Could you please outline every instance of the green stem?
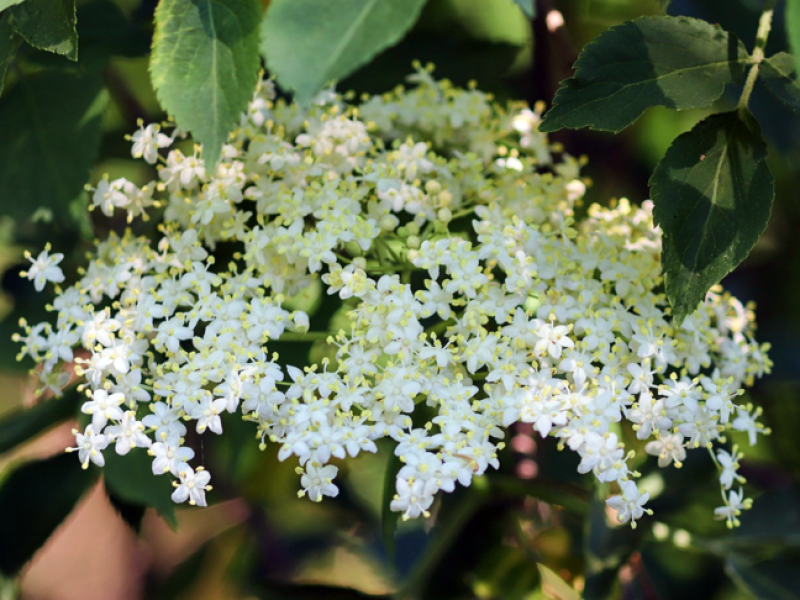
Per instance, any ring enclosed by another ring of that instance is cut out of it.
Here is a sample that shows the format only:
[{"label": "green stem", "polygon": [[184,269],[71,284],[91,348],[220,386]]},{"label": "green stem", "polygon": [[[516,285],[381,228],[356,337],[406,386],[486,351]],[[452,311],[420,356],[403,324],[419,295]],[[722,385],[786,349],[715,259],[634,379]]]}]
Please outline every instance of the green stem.
[{"label": "green stem", "polygon": [[761,64],[766,56],[764,52],[771,29],[774,10],[777,0],[767,0],[765,4],[764,10],[760,18],[753,52],[751,56],[752,65],[748,73],[742,93],[737,107],[740,112],[746,110]]},{"label": "green stem", "polygon": [[471,206],[473,207],[465,208],[463,209],[453,213],[452,217],[452,221],[470,214],[471,213],[475,210],[476,206]]},{"label": "green stem", "polygon": [[285,332],[276,340],[271,340],[269,341],[290,342],[305,342],[324,341],[333,334],[330,332],[314,331],[310,331],[305,333]]}]

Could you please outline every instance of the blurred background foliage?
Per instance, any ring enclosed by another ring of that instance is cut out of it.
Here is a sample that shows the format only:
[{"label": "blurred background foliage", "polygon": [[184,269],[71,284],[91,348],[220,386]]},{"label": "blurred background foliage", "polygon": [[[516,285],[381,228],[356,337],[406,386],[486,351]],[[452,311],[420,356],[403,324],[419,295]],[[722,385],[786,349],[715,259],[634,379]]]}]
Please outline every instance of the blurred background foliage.
[{"label": "blurred background foliage", "polygon": [[[771,342],[775,371],[752,391],[774,433],[760,442],[742,468],[757,501],[733,534],[711,515],[719,499],[713,466],[706,456],[692,456],[680,472],[653,473],[645,458],[640,458],[655,513],[635,530],[612,524],[589,479],[578,476],[574,459],[521,427],[513,431],[499,472],[440,499],[431,520],[396,524],[383,516],[384,480],[395,480],[390,451],[360,457],[346,467],[340,497],[320,504],[297,500],[294,465],[279,463],[272,449],[259,453],[250,426],[232,417],[223,426],[238,435],[189,439],[215,473],[214,508],[174,509],[165,490],[154,489],[148,464],[125,464],[124,476],[104,480],[91,469],[76,488],[53,491],[52,462],[20,474],[18,465],[60,452],[67,443],[76,401],[73,395],[0,429],[0,571],[12,573],[33,556],[19,578],[0,579],[0,597],[61,598],[208,598],[349,599],[392,596],[402,587],[408,597],[432,599],[637,598],[685,599],[800,598],[800,279],[800,246],[794,237],[800,225],[800,118],[757,88],[752,103],[770,146],[770,167],[776,175],[777,195],[769,228],[748,260],[723,282],[740,299],[757,302],[760,341]],[[164,119],[147,74],[155,0],[91,0],[78,2],[79,62],[23,46],[9,72],[0,105],[0,139],[16,142],[0,144],[0,383],[0,419],[33,402],[33,390],[11,340],[19,319],[43,320],[48,299],[18,274],[24,267],[23,248],[35,253],[48,242],[66,254],[65,273],[78,268],[93,239],[127,226],[122,220],[87,214],[83,174],[91,167],[91,184],[107,173],[143,185],[155,176],[143,162],[132,160],[125,137],[138,122]],[[500,99],[552,100],[559,81],[566,79],[579,49],[608,27],[645,14],[664,14],[664,3],[656,0],[538,0],[537,17],[531,23],[511,0],[430,0],[408,36],[337,86],[358,93],[387,91],[403,81],[415,59],[436,64],[435,75],[465,86],[473,80]],[[614,198],[647,199],[647,178],[675,136],[712,111],[677,112],[655,108],[620,135],[565,130],[552,135],[572,155],[588,155],[589,202],[607,203]],[[760,0],[673,0],[665,10],[718,23],[751,46],[762,5]],[[338,306],[310,291],[306,301],[314,329],[323,329]],[[84,116],[41,149],[31,142],[42,128],[55,127],[72,114]],[[787,49],[780,3],[767,54]],[[274,350],[319,358],[321,349],[301,343]],[[77,502],[78,507],[41,550],[37,549]],[[739,95],[733,89],[714,110],[732,106]],[[79,466],[76,459],[63,457],[62,470]],[[42,170],[29,173],[30,151]],[[57,160],[61,173],[54,176],[47,163]],[[40,432],[32,441],[17,445],[33,431]],[[152,222],[133,225],[143,233]],[[559,27],[552,10],[564,16]]]}]

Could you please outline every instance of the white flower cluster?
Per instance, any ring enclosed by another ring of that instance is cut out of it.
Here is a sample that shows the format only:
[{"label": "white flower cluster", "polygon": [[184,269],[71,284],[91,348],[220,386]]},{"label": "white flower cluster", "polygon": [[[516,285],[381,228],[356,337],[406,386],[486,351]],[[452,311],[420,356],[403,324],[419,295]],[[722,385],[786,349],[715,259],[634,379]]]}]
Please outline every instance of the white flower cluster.
[{"label": "white flower cluster", "polygon": [[[23,353],[40,362],[39,377],[55,393],[65,384],[61,364],[73,361],[89,397],[82,409],[92,420],[75,438],[80,461],[104,465],[104,452],[149,451],[154,474],[175,477],[174,501],[204,505],[209,473],[190,466],[195,454],[185,443],[188,423],[199,434],[223,434],[222,414],[239,412],[253,423],[262,445],[276,444],[280,460],[296,457],[301,493],[314,501],[337,494],[335,461],[377,450],[377,438],[391,438],[402,463],[391,508],[409,519],[427,514],[438,491],[450,492],[497,465],[505,428],[521,420],[580,456],[579,471],[616,485],[622,493],[607,500],[621,521],[636,521],[646,511],[631,463],[635,447],[657,457],[660,467],[680,466],[689,448],[719,446],[727,429],[745,431],[753,444],[764,429],[757,421],[758,410],[735,403],[743,388],[770,368],[765,349],[753,340],[753,313],[718,289],[677,329],[671,324],[660,273],[660,233],[653,226],[649,203],[638,209],[623,200],[608,208],[590,206],[587,217],[576,222],[573,209],[585,192],[578,161],[566,155],[554,164],[554,149],[536,128],[541,108],[499,107],[481,91],[456,89],[421,69],[411,78],[417,86],[349,105],[338,95],[327,91],[310,110],[275,100],[271,82],[263,82],[216,167],[204,163],[201,150],[176,129],[170,136],[152,124],[132,135],[133,155],[157,166],[159,179],[141,189],[125,179],[99,182],[93,201],[107,216],[123,208],[133,217],[163,206],[161,237],[155,243],[127,232],[102,241],[75,285],[56,291],[57,325],[25,326]],[[306,287],[317,286],[343,300],[332,331],[309,331],[309,314],[292,308]],[[739,481],[738,454],[716,449],[725,505],[716,512],[732,524],[747,501],[732,486]],[[269,347],[274,342],[317,341],[326,357],[315,365],[288,365]],[[38,283],[63,280],[56,256],[44,253],[28,274]],[[214,262],[224,248],[230,258]]]}]

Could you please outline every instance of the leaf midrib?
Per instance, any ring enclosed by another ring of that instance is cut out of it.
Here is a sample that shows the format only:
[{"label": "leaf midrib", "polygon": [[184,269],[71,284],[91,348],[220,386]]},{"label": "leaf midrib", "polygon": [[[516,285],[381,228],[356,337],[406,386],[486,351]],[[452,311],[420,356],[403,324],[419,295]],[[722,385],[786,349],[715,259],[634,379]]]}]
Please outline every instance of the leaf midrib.
[{"label": "leaf midrib", "polygon": [[[746,63],[746,59],[738,59],[734,61],[730,60],[707,63],[693,67],[689,67],[675,70],[667,74],[656,77],[638,81],[634,83],[626,84],[620,84],[621,87],[610,94],[577,105],[561,113],[557,118],[564,118],[578,110],[599,102],[606,102],[612,99],[617,95],[631,88],[649,84],[676,75],[695,70],[733,64]],[[613,85],[613,82],[591,81],[581,88],[584,90],[599,85]],[[603,66],[613,66],[616,64],[632,64],[628,62],[620,62]],[[564,104],[558,104],[553,107],[554,112],[560,106],[564,107]]]},{"label": "leaf midrib", "polygon": [[334,47],[334,51],[329,54],[327,59],[323,63],[324,68],[320,71],[329,77],[331,67],[340,59],[346,48],[355,36],[361,25],[377,4],[378,0],[369,0],[358,16],[345,31],[339,43]]}]

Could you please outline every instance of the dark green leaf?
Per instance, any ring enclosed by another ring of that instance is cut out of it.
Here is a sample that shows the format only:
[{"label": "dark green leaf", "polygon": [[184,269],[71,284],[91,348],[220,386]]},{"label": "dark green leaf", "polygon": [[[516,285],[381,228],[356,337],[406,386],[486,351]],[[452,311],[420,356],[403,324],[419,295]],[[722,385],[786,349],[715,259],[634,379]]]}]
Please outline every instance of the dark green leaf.
[{"label": "dark green leaf", "polygon": [[9,575],[16,573],[25,565],[67,516],[96,479],[97,473],[95,469],[83,470],[76,456],[69,454],[60,454],[53,457],[24,464],[11,473],[0,488],[0,540],[0,572]]},{"label": "dark green leaf", "polygon": [[0,0],[0,11],[2,11],[12,6],[19,4],[26,0]]},{"label": "dark green leaf", "polygon": [[0,101],[0,180],[0,189],[13,190],[14,201],[3,203],[4,212],[18,218],[26,218],[41,207],[51,208],[57,217],[66,212],[71,201],[81,194],[97,155],[102,133],[102,114],[108,99],[100,72],[83,75],[60,73],[43,73],[34,77],[21,79],[7,97]]},{"label": "dark green leaf", "polygon": [[800,112],[800,86],[797,81],[795,60],[789,53],[781,52],[766,59],[760,66],[759,75],[767,88],[771,93],[795,111]]},{"label": "dark green leaf", "polygon": [[767,560],[752,562],[736,557],[729,558],[726,564],[726,570],[733,580],[760,600],[797,600],[800,587],[800,555],[789,553]]},{"label": "dark green leaf", "polygon": [[140,530],[142,521],[146,511],[146,507],[142,505],[131,503],[108,491],[106,487],[107,495],[110,503],[114,508],[121,518],[134,532],[138,534]]},{"label": "dark green leaf", "polygon": [[785,20],[788,40],[795,62],[796,69],[800,71],[800,2],[797,0],[787,0],[786,5]]},{"label": "dark green leaf", "polygon": [[6,74],[8,66],[16,54],[19,43],[15,33],[12,27],[9,23],[8,17],[4,15],[0,15],[0,94],[2,94]]},{"label": "dark green leaf", "polygon": [[535,18],[536,14],[536,0],[514,0],[515,4],[517,4],[524,14],[530,19]]},{"label": "dark green leaf", "polygon": [[632,123],[650,106],[663,106],[679,110],[708,107],[723,94],[725,84],[740,84],[748,55],[744,47],[734,36],[707,22],[685,17],[656,16],[639,18],[614,27],[601,34],[583,49],[575,65],[576,72],[573,78],[566,80],[555,96],[553,107],[547,112],[539,129],[546,132],[567,128],[589,127],[596,130],[618,132]]},{"label": "dark green leaf", "polygon": [[399,513],[391,511],[390,505],[396,492],[396,481],[397,475],[403,465],[399,458],[392,453],[387,465],[384,476],[383,491],[381,506],[381,523],[384,546],[387,552],[390,563],[394,561],[395,546],[394,539],[396,529],[399,517]]},{"label": "dark green leaf", "polygon": [[757,123],[748,113],[734,111],[712,116],[702,121],[690,131],[676,138],[650,179],[651,193],[654,203],[654,221],[663,230],[663,248],[662,261],[667,295],[672,305],[674,322],[680,324],[704,298],[707,291],[746,258],[767,225],[774,195],[774,180],[766,164],[767,150]]},{"label": "dark green leaf", "polygon": [[107,492],[130,504],[155,508],[158,512],[174,529],[177,525],[175,513],[175,504],[171,499],[173,488],[171,484],[172,478],[166,475],[153,475],[151,468],[152,461],[145,449],[137,448],[132,450],[125,456],[118,455],[111,447],[105,454],[106,460],[106,465],[103,471],[105,485]]},{"label": "dark green leaf", "polygon": [[19,444],[43,432],[52,426],[73,416],[76,411],[81,400],[86,399],[74,388],[65,393],[62,397],[42,401],[32,408],[18,410],[4,416],[0,421],[0,453],[5,452]]},{"label": "dark green leaf", "polygon": [[294,91],[299,102],[307,104],[326,83],[344,78],[384,49],[397,43],[415,22],[426,0],[340,0],[333,2],[326,0],[273,0],[262,25],[262,50],[268,67],[283,87]]},{"label": "dark green leaf", "polygon": [[165,110],[174,117],[180,127],[191,132],[204,149],[204,156],[210,167],[218,162],[222,145],[227,141],[229,133],[237,124],[255,90],[260,62],[258,48],[261,3],[257,0],[161,0],[155,14],[156,24],[150,70],[155,91]]},{"label": "dark green leaf", "polygon": [[78,61],[78,38],[76,28],[76,13],[75,0],[27,0],[10,10],[15,30],[33,47],[62,55],[73,61]]}]

